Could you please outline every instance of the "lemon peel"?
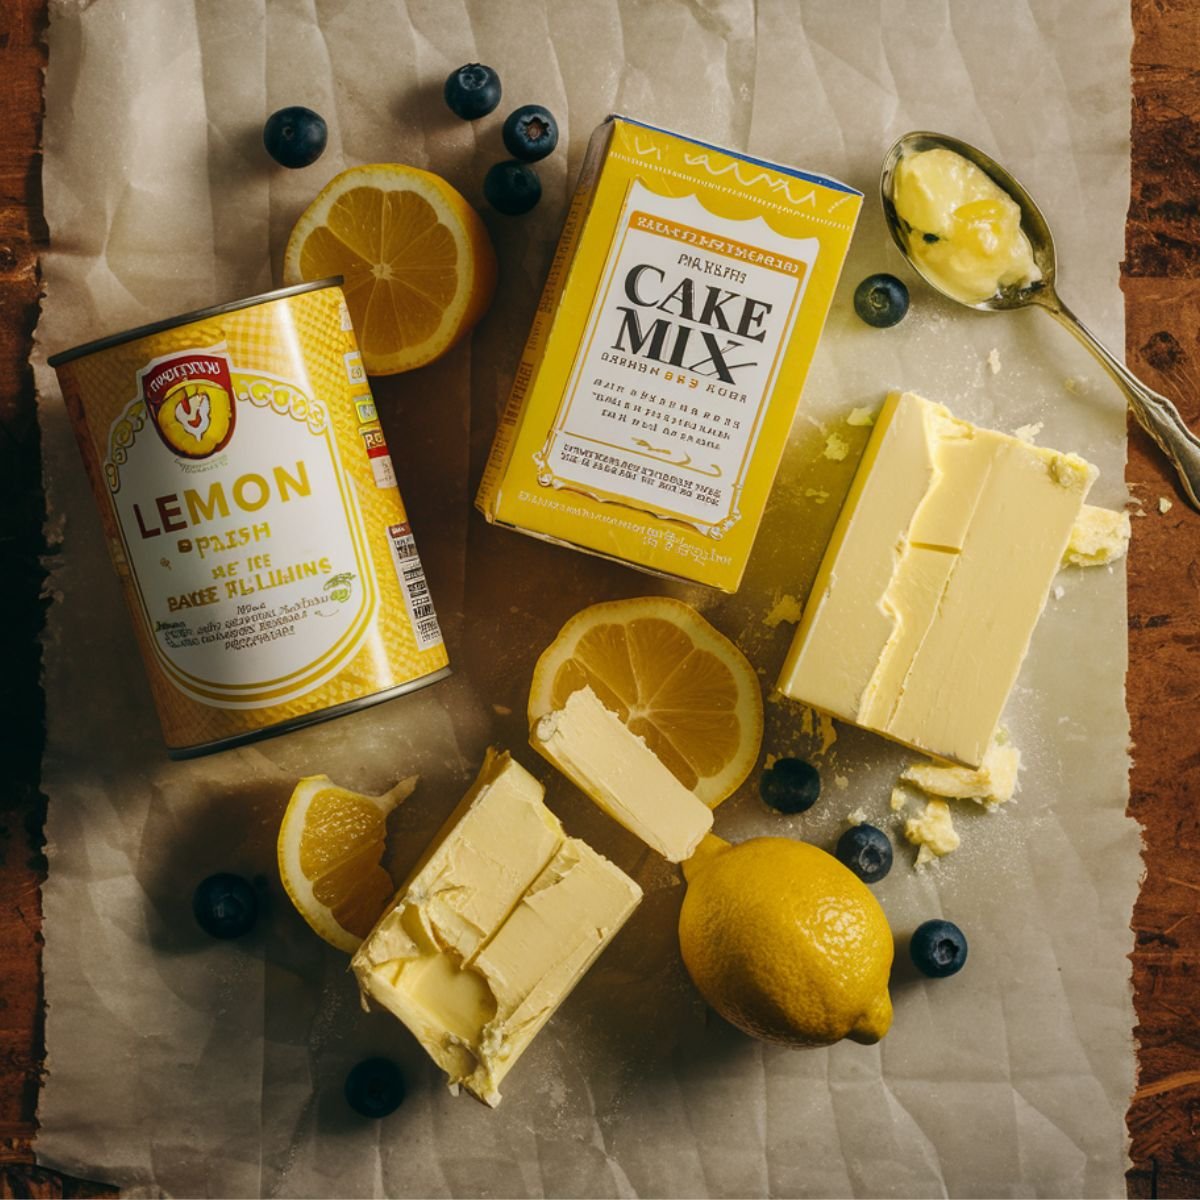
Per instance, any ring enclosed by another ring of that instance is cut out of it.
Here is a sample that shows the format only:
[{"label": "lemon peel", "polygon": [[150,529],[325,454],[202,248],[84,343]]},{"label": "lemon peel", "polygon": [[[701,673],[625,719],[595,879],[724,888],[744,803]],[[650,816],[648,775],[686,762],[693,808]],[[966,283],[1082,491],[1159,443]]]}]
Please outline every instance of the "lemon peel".
[{"label": "lemon peel", "polygon": [[338,786],[324,774],[302,778],[295,786],[281,822],[277,845],[277,858],[281,881],[287,895],[309,926],[324,940],[349,954],[355,952],[395,892],[395,885],[381,863],[388,814],[413,792],[419,777],[408,777],[380,796],[363,795]]},{"label": "lemon peel", "polygon": [[868,888],[831,855],[815,846],[785,838],[757,838],[731,846],[710,834],[683,868],[688,884],[678,923],[683,962],[701,995],[721,1016],[753,1037],[794,1046],[828,1045],[845,1038],[866,1044],[877,1042],[890,1028],[893,1012],[887,985],[895,946],[886,917]]}]

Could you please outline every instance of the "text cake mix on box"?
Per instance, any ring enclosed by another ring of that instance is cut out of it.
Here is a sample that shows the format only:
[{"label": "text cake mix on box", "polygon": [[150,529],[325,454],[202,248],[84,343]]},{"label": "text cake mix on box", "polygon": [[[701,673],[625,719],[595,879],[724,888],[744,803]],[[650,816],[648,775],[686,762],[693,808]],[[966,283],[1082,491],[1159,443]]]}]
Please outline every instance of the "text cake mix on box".
[{"label": "text cake mix on box", "polygon": [[862,193],[831,179],[736,154],[616,115],[595,132],[476,501],[487,520],[659,573],[736,591],[744,570],[860,209]]}]

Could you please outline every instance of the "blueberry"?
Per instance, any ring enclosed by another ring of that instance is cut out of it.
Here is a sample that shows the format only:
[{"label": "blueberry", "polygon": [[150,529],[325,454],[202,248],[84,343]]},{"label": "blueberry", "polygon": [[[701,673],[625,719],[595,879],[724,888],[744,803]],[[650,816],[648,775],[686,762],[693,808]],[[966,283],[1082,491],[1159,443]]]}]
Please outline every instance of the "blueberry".
[{"label": "blueberry", "polygon": [[845,831],[838,841],[835,852],[836,857],[860,879],[869,884],[879,882],[887,875],[893,865],[893,850],[887,835],[880,829],[869,824],[858,824]]},{"label": "blueberry", "polygon": [[255,925],[258,912],[258,900],[253,886],[243,877],[228,873],[217,873],[203,880],[196,888],[193,895],[193,913],[198,923],[205,932],[216,938],[228,939],[244,935]]},{"label": "blueberry", "polygon": [[904,282],[889,274],[876,274],[868,277],[859,284],[854,294],[854,308],[859,317],[869,325],[880,328],[892,327],[903,319],[909,308],[909,294]]},{"label": "blueberry", "polygon": [[476,63],[461,66],[449,75],[444,85],[443,94],[447,106],[459,117],[466,120],[474,120],[492,112],[500,102],[502,89],[498,74],[489,66]]},{"label": "blueberry", "polygon": [[274,160],[284,167],[295,169],[309,165],[318,159],[326,148],[327,136],[327,124],[320,115],[306,107],[292,106],[277,111],[270,116],[264,126],[263,137],[265,148]]},{"label": "blueberry", "polygon": [[541,183],[535,171],[526,164],[510,160],[494,164],[486,174],[484,182],[484,196],[497,211],[507,215],[517,215],[527,212],[537,204],[541,196]]},{"label": "blueberry", "polygon": [[806,811],[814,805],[820,794],[820,779],[817,770],[805,760],[792,757],[777,759],[773,766],[764,771],[760,779],[760,795],[766,804],[782,813],[793,814]]},{"label": "blueberry", "polygon": [[525,105],[513,111],[504,122],[502,135],[505,147],[514,158],[528,162],[534,162],[546,157],[557,147],[558,129],[555,119],[547,109],[538,105]]},{"label": "blueberry", "polygon": [[913,934],[910,943],[910,955],[915,966],[927,976],[938,978],[952,975],[958,972],[966,962],[968,951],[966,938],[960,929],[951,922],[935,918],[921,924]]},{"label": "blueberry", "polygon": [[372,1057],[359,1062],[347,1075],[344,1086],[345,1098],[350,1107],[363,1116],[371,1118],[382,1118],[394,1111],[404,1101],[405,1089],[400,1069],[391,1061],[381,1057]]}]

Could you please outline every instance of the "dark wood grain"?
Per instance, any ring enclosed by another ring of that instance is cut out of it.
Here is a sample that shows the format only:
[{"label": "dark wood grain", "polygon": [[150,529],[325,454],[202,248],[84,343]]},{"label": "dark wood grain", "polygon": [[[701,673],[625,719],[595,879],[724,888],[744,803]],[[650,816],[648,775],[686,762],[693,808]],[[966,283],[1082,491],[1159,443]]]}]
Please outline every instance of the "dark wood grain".
[{"label": "dark wood grain", "polygon": [[[1132,1162],[1127,1185],[1131,1196],[1188,1197],[1200,1195],[1200,676],[1200,517],[1185,505],[1164,462],[1145,433],[1132,429],[1126,478],[1147,515],[1136,519],[1129,564],[1129,674],[1126,687],[1135,745],[1130,810],[1144,825],[1146,874],[1132,920],[1137,942],[1132,956],[1139,1051],[1139,1082],[1128,1115]],[[1132,183],[1124,274],[1127,361],[1140,376],[1173,399],[1192,428],[1200,428],[1200,6],[1192,0],[1132,0],[1135,40],[1132,62]],[[1159,512],[1160,496],[1175,502],[1166,514]]]},{"label": "dark wood grain", "polygon": [[[62,1177],[32,1165],[43,1045],[40,970],[40,886],[46,868],[40,846],[45,805],[37,786],[43,715],[38,681],[42,537],[38,434],[28,356],[39,298],[38,253],[47,242],[38,183],[45,0],[5,0],[0,6],[0,573],[0,628],[4,629],[0,697],[0,1077],[0,1197],[110,1195],[101,1185]],[[1129,703],[1135,747],[1130,810],[1144,825],[1146,875],[1133,919],[1136,945],[1132,955],[1140,1074],[1128,1116],[1133,1164],[1127,1180],[1131,1197],[1200,1196],[1200,669],[1200,517],[1187,508],[1152,444],[1134,428],[1126,475],[1146,514],[1136,518],[1129,564]],[[1123,280],[1127,317],[1127,357],[1136,371],[1175,399],[1192,426],[1200,427],[1200,0],[1131,0],[1136,38],[1132,64],[1132,189]],[[1158,512],[1159,496],[1174,500],[1167,514]]]},{"label": "dark wood grain", "polygon": [[109,1195],[111,1190],[32,1166],[36,1108],[43,1055],[40,886],[46,867],[41,851],[44,802],[37,787],[43,739],[43,706],[39,686],[43,536],[39,441],[32,375],[27,363],[37,317],[40,283],[37,257],[47,241],[40,191],[40,144],[46,13],[44,0],[5,0],[0,6],[0,583],[0,629],[4,629],[0,673],[0,953],[0,1197]]},{"label": "dark wood grain", "polygon": [[38,554],[41,548],[38,435],[27,356],[37,314],[39,249],[46,243],[41,214],[38,149],[41,120],[41,74],[45,57],[40,42],[44,19],[40,4],[20,3],[0,8],[0,76],[5,82],[0,97],[0,571],[11,586],[0,589],[0,628],[4,628],[4,684],[0,692],[0,727],[6,730],[0,802],[0,1159],[29,1156],[41,1053],[39,958],[40,932],[39,885],[45,865],[40,853],[41,805],[36,788],[41,737],[41,707],[36,685],[39,658],[35,634],[40,623]]}]

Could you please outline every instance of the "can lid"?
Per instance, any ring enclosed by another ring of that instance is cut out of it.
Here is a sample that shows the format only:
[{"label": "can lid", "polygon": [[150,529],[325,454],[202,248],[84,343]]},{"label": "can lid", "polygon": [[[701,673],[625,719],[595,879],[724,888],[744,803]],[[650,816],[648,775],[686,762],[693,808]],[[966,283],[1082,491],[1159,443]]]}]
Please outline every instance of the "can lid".
[{"label": "can lid", "polygon": [[193,311],[106,336],[57,353],[48,358],[48,364],[55,368],[67,362],[131,341],[182,325],[308,292],[341,285],[343,276],[335,276],[316,281],[307,282],[238,300]]}]

